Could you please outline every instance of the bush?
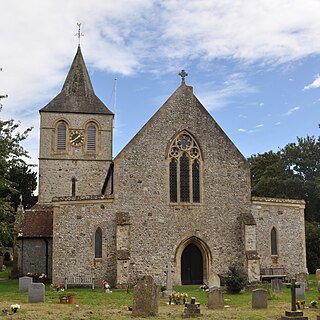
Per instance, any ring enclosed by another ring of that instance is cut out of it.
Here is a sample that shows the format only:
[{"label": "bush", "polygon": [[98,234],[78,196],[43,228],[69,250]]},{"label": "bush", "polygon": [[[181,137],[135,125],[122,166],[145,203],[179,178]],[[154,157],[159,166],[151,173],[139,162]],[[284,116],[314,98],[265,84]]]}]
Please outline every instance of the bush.
[{"label": "bush", "polygon": [[229,266],[229,270],[227,275],[225,278],[225,282],[227,289],[228,292],[233,294],[238,293],[246,286],[248,282],[248,278],[246,273],[244,272],[242,267],[235,265]]}]

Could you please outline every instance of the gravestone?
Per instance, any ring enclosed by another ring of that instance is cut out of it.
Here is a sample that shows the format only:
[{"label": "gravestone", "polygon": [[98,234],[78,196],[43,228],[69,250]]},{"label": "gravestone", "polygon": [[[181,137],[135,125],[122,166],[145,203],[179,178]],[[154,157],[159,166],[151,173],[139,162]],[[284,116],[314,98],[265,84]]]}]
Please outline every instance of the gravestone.
[{"label": "gravestone", "polygon": [[19,280],[19,291],[22,292],[28,292],[28,288],[29,286],[32,282],[32,278],[27,276],[23,276],[25,277],[20,277]]},{"label": "gravestone", "polygon": [[303,282],[296,282],[297,287],[295,288],[296,292],[296,299],[299,300],[305,300],[306,298],[305,287],[305,283]]},{"label": "gravestone", "polygon": [[210,275],[208,284],[209,288],[214,287],[220,287],[220,277],[216,274],[214,273]]},{"label": "gravestone", "polygon": [[140,317],[155,316],[158,314],[159,302],[159,292],[158,287],[151,276],[146,276],[135,285],[133,295],[134,295],[133,300],[133,310],[132,315],[136,317]]},{"label": "gravestone", "polygon": [[302,311],[297,311],[296,300],[296,289],[298,286],[296,283],[296,279],[292,277],[290,286],[291,290],[291,311],[285,311],[285,315],[281,317],[281,320],[287,320],[291,319],[300,320],[308,320],[308,317],[304,316]]},{"label": "gravestone", "polygon": [[274,293],[282,293],[282,280],[278,278],[274,278],[276,279],[271,279],[271,284],[273,294]]},{"label": "gravestone", "polygon": [[42,283],[32,283],[29,285],[28,294],[28,302],[31,303],[45,302],[45,285]]},{"label": "gravestone", "polygon": [[219,309],[224,308],[224,302],[223,293],[221,289],[217,287],[213,287],[209,289],[208,294],[208,309]]},{"label": "gravestone", "polygon": [[261,289],[256,289],[252,291],[252,308],[255,309],[260,309],[267,308],[267,290]]},{"label": "gravestone", "polygon": [[166,290],[170,292],[172,291],[173,287],[173,273],[171,267],[172,266],[168,266],[167,270],[166,285]]},{"label": "gravestone", "polygon": [[183,318],[190,318],[199,317],[203,315],[200,312],[200,303],[197,303],[195,297],[191,297],[191,301],[190,303],[186,303],[185,306],[184,312],[182,315]]},{"label": "gravestone", "polygon": [[316,272],[316,279],[319,280],[320,280],[320,269],[317,269]]}]

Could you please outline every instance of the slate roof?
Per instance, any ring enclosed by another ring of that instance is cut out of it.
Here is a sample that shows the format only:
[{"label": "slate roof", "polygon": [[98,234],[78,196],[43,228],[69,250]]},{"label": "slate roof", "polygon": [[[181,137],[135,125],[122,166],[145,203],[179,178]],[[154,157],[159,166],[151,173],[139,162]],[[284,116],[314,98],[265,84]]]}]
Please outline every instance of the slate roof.
[{"label": "slate roof", "polygon": [[83,57],[79,46],[72,64],[61,91],[57,96],[39,111],[42,112],[76,113],[105,114],[114,115],[95,94]]},{"label": "slate roof", "polygon": [[38,237],[42,237],[46,238],[48,237],[52,237],[53,221],[53,212],[51,207],[47,207],[49,208],[36,210],[30,209],[32,210],[26,210],[23,216],[23,219],[21,223],[19,233],[22,234],[18,237],[29,238]]}]

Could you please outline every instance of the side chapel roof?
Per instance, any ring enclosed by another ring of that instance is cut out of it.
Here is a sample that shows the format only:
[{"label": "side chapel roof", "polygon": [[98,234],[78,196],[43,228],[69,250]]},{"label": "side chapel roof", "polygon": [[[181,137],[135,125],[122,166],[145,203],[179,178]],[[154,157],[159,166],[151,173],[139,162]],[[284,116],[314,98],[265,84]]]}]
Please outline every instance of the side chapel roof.
[{"label": "side chapel roof", "polygon": [[27,209],[23,215],[23,218],[20,225],[20,229],[21,235],[18,237],[28,238],[41,237],[45,238],[52,237],[53,223],[53,213],[52,208],[38,208],[35,210],[33,210],[34,206],[32,209],[28,210]]},{"label": "side chapel roof", "polygon": [[40,110],[40,112],[48,112],[71,113],[97,114],[114,115],[95,94],[84,60],[82,55],[80,45],[78,49],[71,66],[61,91],[56,97]]}]

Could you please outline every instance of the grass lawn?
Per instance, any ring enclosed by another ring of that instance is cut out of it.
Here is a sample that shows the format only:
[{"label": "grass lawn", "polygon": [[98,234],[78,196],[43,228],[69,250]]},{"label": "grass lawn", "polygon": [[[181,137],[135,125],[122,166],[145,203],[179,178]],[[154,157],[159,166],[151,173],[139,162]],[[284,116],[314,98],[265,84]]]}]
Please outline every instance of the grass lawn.
[{"label": "grass lawn", "polygon": [[[18,289],[18,280],[7,280],[8,272],[0,273],[0,316],[4,308],[9,309],[11,304],[18,303],[22,307],[16,314],[5,316],[4,319],[44,320],[49,319],[69,320],[106,319],[131,319],[131,313],[128,309],[128,306],[132,306],[133,296],[132,289],[127,294],[126,290],[115,290],[110,294],[104,293],[102,289],[98,288],[93,292],[90,288],[72,289],[65,292],[74,292],[76,295],[76,304],[80,306],[78,311],[74,305],[59,303],[59,294],[47,284],[46,291],[45,303],[29,304],[27,293],[21,293]],[[184,286],[175,288],[176,291],[187,293],[189,297],[195,296],[197,301],[201,303],[201,313],[205,319],[245,320],[280,319],[286,310],[290,310],[290,289],[285,288],[283,293],[273,297],[273,299],[268,301],[268,308],[263,310],[251,310],[251,293],[245,292],[235,295],[224,293],[225,303],[229,307],[219,310],[208,310],[206,306],[207,300],[207,293],[203,291],[197,286]],[[160,298],[159,316],[152,319],[181,319],[181,315],[184,309],[184,305],[167,305],[167,298]],[[316,281],[314,276],[310,276],[309,287],[307,293],[306,304],[308,304],[313,300],[317,300],[318,294],[316,287]],[[315,320],[317,315],[320,315],[320,309],[308,308],[304,310],[304,315],[309,317],[309,320]]]}]

